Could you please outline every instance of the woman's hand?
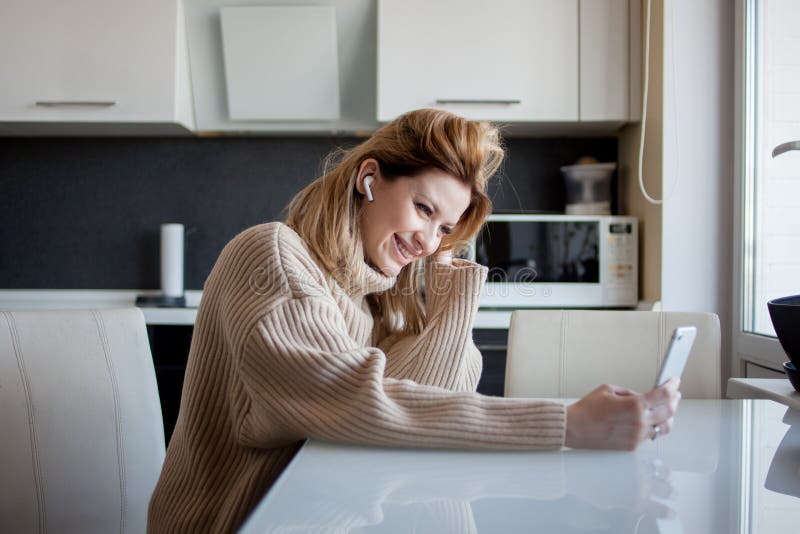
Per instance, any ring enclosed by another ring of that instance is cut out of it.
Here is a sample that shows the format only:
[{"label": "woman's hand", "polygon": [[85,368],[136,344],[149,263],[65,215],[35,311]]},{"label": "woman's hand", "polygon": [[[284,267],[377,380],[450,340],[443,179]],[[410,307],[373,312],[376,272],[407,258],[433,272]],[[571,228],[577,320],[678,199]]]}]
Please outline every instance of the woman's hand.
[{"label": "woman's hand", "polygon": [[679,378],[672,378],[664,385],[643,394],[639,394],[624,388],[608,385],[601,386],[567,408],[567,423],[565,445],[570,448],[615,449],[634,450],[642,440],[669,433],[681,395],[678,389],[680,382]]}]

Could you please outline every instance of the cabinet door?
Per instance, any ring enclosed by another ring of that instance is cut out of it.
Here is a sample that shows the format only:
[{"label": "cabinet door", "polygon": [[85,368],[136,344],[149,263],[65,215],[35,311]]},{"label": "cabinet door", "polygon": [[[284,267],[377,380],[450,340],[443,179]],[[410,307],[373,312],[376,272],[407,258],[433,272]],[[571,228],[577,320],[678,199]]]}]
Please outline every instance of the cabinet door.
[{"label": "cabinet door", "polygon": [[175,99],[178,4],[173,0],[140,0],[136,2],[116,0],[4,0],[0,8],[0,67],[2,71],[2,98],[0,102],[0,121],[134,121],[141,122],[170,120],[174,115]]},{"label": "cabinet door", "polygon": [[629,121],[629,0],[580,0],[580,121]]},{"label": "cabinet door", "polygon": [[482,394],[494,396],[504,396],[504,391],[506,360],[508,337],[508,329],[473,329],[473,340],[476,347],[481,353],[483,360],[483,368],[477,391]]},{"label": "cabinet door", "polygon": [[157,325],[149,324],[147,328],[151,352],[153,360],[162,411],[162,415],[166,442],[170,441],[179,413],[182,390],[193,330],[193,325]]},{"label": "cabinet door", "polygon": [[378,2],[378,120],[387,121],[408,110],[426,107],[446,109],[470,118],[506,121],[578,121],[578,0],[382,0]]}]

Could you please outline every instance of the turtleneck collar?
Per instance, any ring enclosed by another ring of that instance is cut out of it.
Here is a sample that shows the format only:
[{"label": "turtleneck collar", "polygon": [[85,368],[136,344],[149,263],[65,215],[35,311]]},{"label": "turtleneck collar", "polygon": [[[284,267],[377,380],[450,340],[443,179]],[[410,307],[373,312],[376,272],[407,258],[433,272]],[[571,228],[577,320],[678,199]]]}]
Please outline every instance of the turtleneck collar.
[{"label": "turtleneck collar", "polygon": [[354,298],[362,297],[370,294],[385,291],[394,286],[398,277],[390,277],[374,269],[368,264],[364,262],[361,269],[352,280],[352,286],[348,294]]}]

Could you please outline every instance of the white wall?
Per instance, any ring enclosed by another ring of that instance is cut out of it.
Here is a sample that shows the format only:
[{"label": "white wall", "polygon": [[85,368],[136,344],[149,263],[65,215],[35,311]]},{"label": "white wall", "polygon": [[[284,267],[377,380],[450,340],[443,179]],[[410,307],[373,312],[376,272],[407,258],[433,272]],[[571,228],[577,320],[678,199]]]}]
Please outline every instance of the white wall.
[{"label": "white wall", "polygon": [[663,120],[663,192],[664,198],[662,225],[662,303],[664,310],[711,311],[719,315],[722,328],[723,376],[728,377],[731,313],[733,175],[734,3],[729,0],[664,0]]}]

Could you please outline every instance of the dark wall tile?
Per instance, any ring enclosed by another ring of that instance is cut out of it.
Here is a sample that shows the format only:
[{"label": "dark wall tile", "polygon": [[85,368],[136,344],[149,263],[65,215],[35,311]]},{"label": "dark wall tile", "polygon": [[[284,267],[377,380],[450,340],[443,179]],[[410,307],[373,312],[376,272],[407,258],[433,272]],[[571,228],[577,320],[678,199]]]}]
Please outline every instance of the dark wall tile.
[{"label": "dark wall tile", "polygon": [[[337,146],[353,146],[359,139],[343,138],[236,138],[0,138],[0,288],[152,289],[159,288],[158,253],[159,225],[166,222],[181,222],[187,227],[185,282],[187,289],[200,289],[224,245],[237,233],[251,225],[277,219],[293,195],[319,174],[323,157]],[[497,211],[563,211],[564,193],[559,167],[587,154],[605,162],[616,160],[616,138],[594,139],[508,139],[508,157],[501,176],[490,188]]]}]

